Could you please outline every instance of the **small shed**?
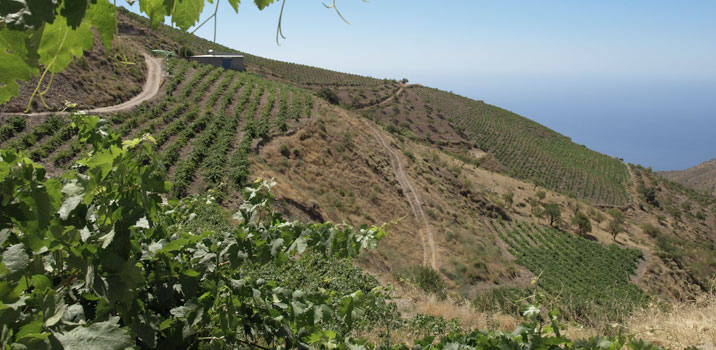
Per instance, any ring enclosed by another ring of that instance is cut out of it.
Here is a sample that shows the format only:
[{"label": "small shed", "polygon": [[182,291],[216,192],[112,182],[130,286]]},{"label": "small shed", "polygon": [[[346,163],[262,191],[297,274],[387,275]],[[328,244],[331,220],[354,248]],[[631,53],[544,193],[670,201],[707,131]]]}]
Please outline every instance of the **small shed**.
[{"label": "small shed", "polygon": [[206,64],[210,64],[218,67],[222,67],[226,69],[230,69],[240,71],[245,71],[244,60],[244,56],[239,54],[229,53],[225,53],[209,52],[209,54],[203,55],[197,55],[189,57],[189,61],[195,61]]}]

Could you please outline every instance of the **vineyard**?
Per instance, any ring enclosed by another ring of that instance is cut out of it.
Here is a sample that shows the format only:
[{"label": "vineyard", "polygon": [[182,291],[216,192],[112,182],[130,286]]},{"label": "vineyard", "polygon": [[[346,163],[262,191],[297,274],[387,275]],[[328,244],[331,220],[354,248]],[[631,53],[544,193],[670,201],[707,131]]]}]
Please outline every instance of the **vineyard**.
[{"label": "vineyard", "polygon": [[536,184],[553,190],[587,199],[602,205],[623,205],[629,200],[625,185],[628,180],[628,172],[626,166],[619,160],[588,149],[584,146],[573,143],[570,139],[532,121],[518,115],[490,105],[434,89],[420,87],[414,89],[419,98],[437,112],[450,120],[455,128],[465,133],[470,140],[483,150],[488,152],[507,168],[508,175],[522,179],[531,180]]},{"label": "vineyard", "polygon": [[[129,112],[113,114],[107,118],[108,127],[122,137],[136,137],[149,133],[156,139],[155,147],[174,185],[173,194],[179,197],[213,187],[220,195],[243,188],[249,176],[248,156],[257,142],[285,132],[303,118],[310,117],[313,109],[313,96],[310,92],[243,73],[172,58],[167,67],[172,74],[167,84],[165,97],[154,103],[146,103]],[[68,167],[87,149],[87,145],[78,139],[77,132],[71,121],[61,116],[50,116],[31,128],[23,117],[9,117],[0,124],[0,147],[28,152],[31,159],[56,170]],[[228,188],[220,184],[230,184]]]},{"label": "vineyard", "polygon": [[[4,349],[222,349],[229,348],[294,349],[409,349],[408,345],[391,340],[391,332],[404,333],[423,349],[472,348],[594,349],[596,343],[602,348],[652,348],[645,342],[624,337],[601,337],[572,341],[561,335],[566,329],[554,312],[545,319],[539,306],[527,305],[522,324],[514,332],[463,330],[453,321],[422,315],[400,318],[383,287],[352,264],[350,258],[374,246],[387,233],[380,227],[287,222],[270,207],[273,182],[257,181],[243,191],[243,202],[231,223],[210,192],[164,203],[161,196],[169,191],[162,157],[158,157],[154,140],[148,136],[126,140],[106,129],[98,116],[72,115],[71,119],[78,138],[93,149],[60,177],[47,178],[44,168],[12,150],[0,150],[0,185],[14,200],[0,202],[0,275],[3,279],[0,295],[0,317],[3,321],[0,345]],[[373,344],[356,334],[375,334]],[[231,125],[230,119],[218,122]]]},{"label": "vineyard", "polygon": [[619,321],[630,312],[632,308],[643,303],[647,296],[629,280],[642,257],[642,252],[636,249],[627,249],[612,245],[606,245],[544,227],[520,222],[510,225],[500,221],[492,221],[491,225],[508,247],[508,251],[515,257],[517,263],[527,268],[538,277],[538,283],[541,288],[555,298],[568,315],[574,319],[587,323],[606,315],[609,321]]},{"label": "vineyard", "polygon": [[[689,223],[676,220],[683,214],[708,229],[705,210],[657,194],[653,179],[639,183],[643,195],[657,198],[673,216],[672,231],[659,219],[660,228],[643,226],[643,236],[628,235],[647,249],[653,237],[657,254],[644,250],[650,264],[640,264],[643,251],[604,244],[533,224],[509,222],[505,207],[500,219],[486,222],[485,210],[498,207],[492,191],[459,176],[464,169],[442,161],[437,151],[466,151],[455,158],[506,172],[534,183],[603,205],[624,205],[627,174],[622,162],[591,151],[536,123],[484,103],[394,80],[383,80],[246,55],[249,74],[175,58],[165,60],[168,75],[150,101],[122,112],[97,116],[75,111],[93,103],[65,101],[66,113],[0,116],[0,349],[347,349],[658,349],[637,338],[645,334],[628,327],[630,312],[651,299],[632,280],[648,288],[655,277],[673,284],[691,283],[691,272],[681,272],[684,256],[716,249],[684,250],[684,237],[675,234]],[[43,69],[53,77],[74,60],[81,66],[95,64],[82,61],[93,41],[108,45],[120,37],[139,51],[164,48],[185,56],[205,50],[234,51],[163,25],[167,21],[185,30],[197,22],[205,1],[146,2],[139,8],[152,18],[147,20],[123,10],[113,19],[115,8],[108,0],[87,2],[84,7],[61,0],[41,8],[21,3],[2,16],[0,99],[22,94],[16,84]],[[502,252],[511,261],[497,279],[469,276],[475,292],[500,290],[485,298],[497,308],[476,310],[457,303],[443,268],[418,270],[416,279],[403,279],[383,260],[402,259],[400,250],[359,255],[376,247],[390,226],[407,225],[412,231],[393,241],[413,250],[417,240],[409,219],[389,218],[390,223],[374,227],[368,209],[398,215],[406,192],[394,186],[414,175],[424,175],[417,191],[409,185],[414,201],[453,246],[432,246],[464,276],[468,270],[454,256],[467,249],[476,258],[473,268],[488,271],[483,261]],[[318,222],[289,221],[272,207],[274,181],[254,177],[260,172],[274,174],[295,190],[296,178],[316,186],[314,191],[279,194],[288,201],[299,198],[317,212]],[[324,199],[334,199],[333,208],[349,208],[365,225],[325,223],[320,210]],[[372,191],[369,205],[356,202],[364,193],[329,184],[334,165],[345,165],[345,181]],[[468,231],[477,227],[462,218],[469,215],[489,224],[489,231],[475,230],[478,240],[445,229],[462,225]],[[118,81],[112,86],[89,84],[79,94],[93,88],[99,93],[133,90],[132,84]],[[444,181],[474,205],[444,211],[442,205],[461,206],[464,199],[444,198]],[[398,134],[388,143],[368,119],[381,123],[391,120],[385,128]],[[130,69],[136,58],[116,56],[139,84],[141,68]],[[530,186],[520,183],[516,207],[526,207]],[[489,165],[471,157],[474,145],[488,151]],[[445,169],[446,176],[430,177],[422,162]],[[419,138],[434,144],[437,148],[414,153]],[[568,334],[563,319],[579,323],[577,334]],[[493,251],[474,245],[485,237],[496,244]],[[314,96],[349,109],[361,109],[358,114],[316,101]],[[392,272],[398,288],[377,282]],[[380,277],[364,271],[363,263],[380,267]],[[651,219],[645,214],[629,217],[630,224]],[[422,133],[425,129],[442,136],[436,142]],[[495,181],[500,175],[486,174],[499,190],[506,186]],[[507,325],[493,322],[493,316],[508,316]],[[259,11],[276,1],[256,0]],[[300,172],[305,164],[322,177]],[[381,143],[390,157],[374,149]],[[293,140],[307,141],[294,149]],[[702,266],[705,276],[714,269]]]}]

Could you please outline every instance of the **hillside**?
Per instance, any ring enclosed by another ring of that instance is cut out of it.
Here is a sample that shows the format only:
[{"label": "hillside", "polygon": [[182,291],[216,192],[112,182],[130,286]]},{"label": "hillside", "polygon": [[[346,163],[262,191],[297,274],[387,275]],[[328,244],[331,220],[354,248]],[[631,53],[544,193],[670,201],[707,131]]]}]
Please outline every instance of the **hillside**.
[{"label": "hillside", "polygon": [[[105,115],[106,128],[126,139],[152,133],[162,170],[173,185],[167,198],[183,198],[195,194],[209,194],[225,208],[235,213],[242,201],[241,190],[258,177],[277,180],[273,193],[280,211],[292,220],[345,223],[355,225],[388,223],[389,236],[374,250],[353,260],[380,281],[396,286],[398,308],[406,314],[427,313],[449,319],[458,314],[458,301],[466,301],[469,310],[460,314],[463,322],[500,312],[508,320],[521,312],[514,304],[530,292],[533,279],[570,321],[602,330],[614,322],[627,322],[629,312],[653,300],[688,301],[708,291],[716,269],[716,199],[664,179],[642,167],[630,165],[572,142],[569,138],[504,109],[439,90],[395,81],[353,75],[247,55],[247,74],[173,58],[166,61],[166,78],[157,97],[130,111]],[[89,147],[78,138],[78,130],[67,116],[20,117],[1,115],[0,148],[21,150],[48,168],[49,173],[57,176],[86,154]],[[150,31],[147,20],[124,11],[120,15],[120,39],[140,51],[150,49],[230,50],[165,26]],[[623,228],[615,237],[609,232],[614,210],[624,216]],[[592,231],[578,235],[573,219],[586,215]],[[70,80],[56,82],[61,89],[84,73],[69,71]],[[556,206],[561,211],[557,218],[550,218],[549,209]],[[331,104],[325,97],[335,93],[338,104]]]},{"label": "hillside", "polygon": [[[93,49],[85,52],[84,57],[75,61],[63,72],[47,77],[42,85],[38,88],[38,78],[20,84],[20,95],[7,103],[0,106],[0,112],[22,112],[29,108],[30,112],[58,111],[64,109],[66,102],[75,103],[80,108],[100,107],[119,104],[138,94],[141,90],[147,68],[141,54],[142,50],[132,40],[123,40],[122,36],[115,40],[111,49],[106,49],[97,36]],[[37,87],[38,94],[28,107],[28,101]]]},{"label": "hillside", "polygon": [[677,171],[667,171],[659,172],[660,175],[670,180],[680,183],[685,186],[695,189],[716,194],[716,159],[712,159],[688,169]]}]

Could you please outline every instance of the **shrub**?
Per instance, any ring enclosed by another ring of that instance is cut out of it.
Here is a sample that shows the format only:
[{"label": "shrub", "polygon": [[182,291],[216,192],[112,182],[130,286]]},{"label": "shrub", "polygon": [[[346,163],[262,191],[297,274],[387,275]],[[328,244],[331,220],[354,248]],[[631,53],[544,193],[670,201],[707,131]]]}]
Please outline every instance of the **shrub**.
[{"label": "shrub", "polygon": [[435,295],[442,299],[446,297],[446,286],[439,273],[430,267],[419,266],[421,267],[415,267],[412,273],[411,279],[424,291]]},{"label": "shrub", "polygon": [[289,158],[290,156],[290,151],[287,145],[283,144],[280,147],[280,152],[284,157]]},{"label": "shrub", "polygon": [[590,220],[583,212],[579,211],[575,215],[572,220],[572,224],[576,227],[577,233],[583,236],[592,231],[592,228]]},{"label": "shrub", "polygon": [[655,187],[652,187],[640,186],[640,191],[644,197],[647,203],[648,203],[656,207],[659,207],[659,203],[657,199],[657,191]]},{"label": "shrub", "polygon": [[546,197],[546,192],[541,190],[536,193],[537,198],[540,200],[540,201],[545,199]]},{"label": "shrub", "polygon": [[511,208],[513,204],[514,200],[514,193],[511,191],[502,195],[502,198],[505,204],[508,208]]},{"label": "shrub", "polygon": [[661,232],[658,228],[652,225],[647,223],[642,226],[644,233],[653,238],[660,236]]},{"label": "shrub", "polygon": [[340,100],[336,93],[332,90],[328,88],[322,88],[322,89],[318,91],[316,95],[319,97],[324,99],[331,104],[336,105],[340,104]]}]

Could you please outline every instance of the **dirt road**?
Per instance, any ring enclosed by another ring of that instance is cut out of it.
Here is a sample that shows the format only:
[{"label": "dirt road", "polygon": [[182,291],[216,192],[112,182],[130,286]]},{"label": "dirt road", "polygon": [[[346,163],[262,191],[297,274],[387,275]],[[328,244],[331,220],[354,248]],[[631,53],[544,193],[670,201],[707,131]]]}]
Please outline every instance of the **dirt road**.
[{"label": "dirt road", "polygon": [[[148,54],[143,53],[147,67],[147,78],[143,87],[142,92],[126,102],[116,105],[96,108],[84,111],[87,113],[108,113],[124,111],[135,107],[142,103],[151,99],[157,95],[161,86],[163,77],[162,58],[153,57]],[[38,112],[36,113],[4,113],[1,115],[22,115],[30,117],[36,117],[54,115],[65,115],[69,112]]]},{"label": "dirt road", "polygon": [[396,153],[373,123],[365,119],[361,119],[364,124],[371,130],[375,137],[386,150],[389,154],[391,159],[391,165],[403,192],[411,208],[411,210],[417,222],[423,226],[419,231],[423,248],[423,265],[432,267],[435,271],[438,269],[436,249],[433,237],[433,234],[425,214],[422,208],[421,200],[410,181],[400,159]]},{"label": "dirt road", "polygon": [[137,106],[142,103],[153,98],[159,91],[162,81],[162,58],[153,57],[145,53],[142,55],[144,55],[147,67],[147,79],[143,87],[142,92],[130,100],[118,105],[97,108],[88,111],[88,113],[109,113],[127,110]]}]

